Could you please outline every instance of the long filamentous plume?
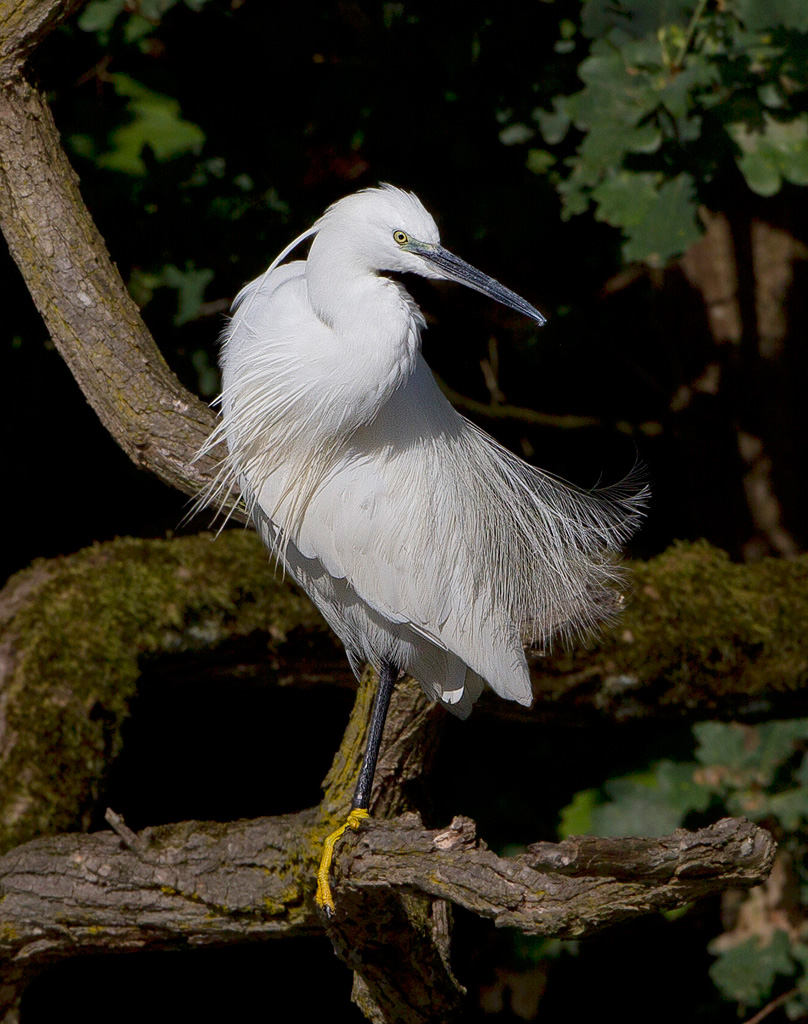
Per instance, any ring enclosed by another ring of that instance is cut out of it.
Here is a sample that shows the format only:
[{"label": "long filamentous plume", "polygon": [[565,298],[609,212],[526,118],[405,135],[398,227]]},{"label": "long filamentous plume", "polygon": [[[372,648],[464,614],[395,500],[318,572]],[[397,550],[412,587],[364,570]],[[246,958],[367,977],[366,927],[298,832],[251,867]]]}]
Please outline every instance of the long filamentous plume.
[{"label": "long filamentous plume", "polygon": [[[411,672],[431,695],[464,717],[486,679],[500,695],[529,704],[532,694],[522,644],[541,650],[590,634],[619,611],[625,580],[617,553],[638,526],[649,492],[637,470],[619,484],[587,492],[524,462],[454,410],[438,388],[419,351],[424,317],[403,286],[366,269],[351,269],[401,327],[390,351],[396,358],[367,392],[356,390],[363,363],[350,364],[351,327],[344,338],[316,305],[324,295],[322,274],[342,273],[350,264],[351,225],[359,206],[370,218],[360,231],[373,233],[378,210],[393,217],[373,244],[385,251],[400,219],[419,217],[424,242],[406,243],[416,255],[400,257],[403,270],[460,280],[543,322],[543,317],[525,301],[440,248],[434,223],[415,197],[388,189],[365,191],[334,205],[316,224],[287,247],[263,275],[241,290],[224,333],[222,419],[200,454],[215,453],[224,441],[228,451],[200,502],[230,506],[237,491],[280,567],[300,583],[344,642],[352,666],[357,673],[366,660],[379,669],[383,662]],[[317,344],[346,346],[345,364],[323,376]],[[309,260],[278,265],[298,243],[315,236]],[[373,335],[360,341],[366,359],[386,358],[388,335],[373,348]],[[332,232],[339,254],[324,262],[318,232]],[[299,346],[309,336],[308,351],[315,364],[305,364]]]},{"label": "long filamentous plume", "polygon": [[[625,576],[616,555],[639,525],[648,496],[640,468],[618,484],[587,492],[521,460],[449,406],[451,429],[421,440],[419,467],[433,466],[432,486],[424,486],[424,478],[412,482],[421,500],[430,502],[431,515],[417,517],[424,525],[423,535],[414,539],[417,550],[435,549],[437,525],[454,519],[444,561],[458,559],[475,597],[481,589],[492,590],[505,619],[516,625],[524,643],[541,651],[550,649],[555,638],[567,644],[594,631],[619,609]],[[285,547],[296,538],[309,505],[339,459],[350,452],[353,436],[364,424],[355,424],[340,436],[332,434],[334,417],[300,380],[288,381],[283,354],[267,349],[238,379],[238,386],[218,399],[229,408],[227,421],[219,424],[202,451],[210,452],[230,436],[232,442],[214,483],[202,497],[204,504],[225,506],[235,491],[241,491],[249,515],[273,526],[270,538],[277,562],[286,570]],[[265,480],[278,473],[287,481],[274,508],[256,512],[257,492],[247,483],[251,480]],[[247,324],[231,322],[223,336],[226,347],[234,330],[252,330]],[[456,563],[444,566],[446,574],[456,575]]]}]

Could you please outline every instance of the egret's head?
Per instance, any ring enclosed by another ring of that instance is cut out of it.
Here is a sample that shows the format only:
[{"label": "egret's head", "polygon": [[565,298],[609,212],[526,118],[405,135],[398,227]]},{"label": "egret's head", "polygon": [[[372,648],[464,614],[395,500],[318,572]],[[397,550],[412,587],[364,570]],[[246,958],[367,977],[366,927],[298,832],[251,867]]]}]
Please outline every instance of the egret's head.
[{"label": "egret's head", "polygon": [[422,261],[407,249],[406,243],[411,239],[439,246],[439,232],[434,220],[415,195],[386,184],[376,188],[368,188],[348,196],[333,204],[320,219],[317,224],[320,243],[325,243],[334,251],[343,253],[369,271],[390,271],[419,273],[429,277],[441,277],[439,273],[423,269]]},{"label": "egret's head", "polygon": [[428,278],[449,280],[466,285],[532,318],[540,324],[545,322],[543,315],[525,300],[442,247],[435,221],[415,195],[386,184],[378,188],[369,188],[346,197],[331,206],[315,226],[317,233],[312,250],[324,246],[359,265],[367,272],[387,271],[410,272]]}]

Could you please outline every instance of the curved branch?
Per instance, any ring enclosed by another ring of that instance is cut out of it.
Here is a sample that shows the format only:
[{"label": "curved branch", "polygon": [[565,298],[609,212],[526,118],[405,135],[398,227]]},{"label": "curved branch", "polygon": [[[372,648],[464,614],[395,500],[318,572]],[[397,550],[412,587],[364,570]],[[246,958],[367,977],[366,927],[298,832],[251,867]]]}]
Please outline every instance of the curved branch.
[{"label": "curved branch", "polygon": [[196,496],[215,474],[215,460],[192,461],[216,422],[211,410],[182,386],[166,364],[128,292],[81,197],[76,176],[67,159],[50,112],[41,94],[18,74],[22,55],[32,48],[47,25],[76,8],[76,3],[58,4],[53,0],[31,0],[23,5],[6,2],[0,10],[0,25],[10,20],[12,35],[6,42],[0,84],[0,227],[56,346],[105,427],[134,462],[183,492]]},{"label": "curved branch", "polygon": [[630,436],[641,434],[648,436],[656,436],[663,432],[662,424],[656,421],[645,421],[637,423],[631,423],[627,421],[613,421],[590,415],[550,413],[503,403],[498,404],[481,402],[454,390],[436,374],[434,374],[441,389],[453,406],[477,419],[481,419],[494,423],[505,421],[560,430],[579,430],[608,428]]},{"label": "curved branch", "polygon": [[74,13],[87,0],[0,0],[0,81],[17,74],[21,65],[51,30]]}]

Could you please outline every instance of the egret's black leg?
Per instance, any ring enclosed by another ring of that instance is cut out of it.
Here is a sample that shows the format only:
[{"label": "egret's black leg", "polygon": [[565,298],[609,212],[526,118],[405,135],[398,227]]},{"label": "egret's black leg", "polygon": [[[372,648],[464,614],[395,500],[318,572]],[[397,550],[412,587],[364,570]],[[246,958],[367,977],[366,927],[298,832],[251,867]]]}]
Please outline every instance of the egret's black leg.
[{"label": "egret's black leg", "polygon": [[387,662],[383,662],[381,668],[379,686],[375,695],[366,745],[357,785],[352,802],[352,809],[369,809],[372,786],[385,722],[394,685],[398,676],[398,670]]},{"label": "egret's black leg", "polygon": [[388,662],[382,662],[379,686],[375,695],[366,745],[355,793],[352,802],[352,809],[345,823],[326,838],[317,878],[316,902],[330,918],[334,912],[335,908],[329,882],[330,868],[335,845],[348,828],[357,829],[363,819],[367,817],[375,771],[385,722],[394,685],[399,671]]}]

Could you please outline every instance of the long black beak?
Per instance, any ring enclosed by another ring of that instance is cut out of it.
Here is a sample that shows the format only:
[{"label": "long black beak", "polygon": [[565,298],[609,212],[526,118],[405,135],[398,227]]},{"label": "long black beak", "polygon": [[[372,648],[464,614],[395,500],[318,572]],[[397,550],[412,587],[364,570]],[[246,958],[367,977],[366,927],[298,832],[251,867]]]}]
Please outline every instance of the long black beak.
[{"label": "long black beak", "polygon": [[516,311],[528,316],[542,326],[547,319],[534,307],[517,294],[475,268],[439,245],[412,241],[403,247],[433,264],[440,271],[441,276],[469,287]]}]

